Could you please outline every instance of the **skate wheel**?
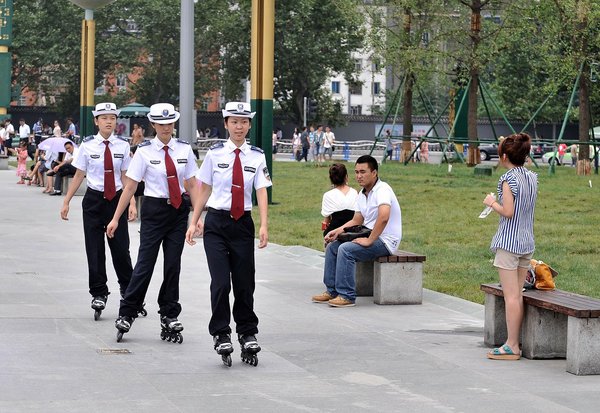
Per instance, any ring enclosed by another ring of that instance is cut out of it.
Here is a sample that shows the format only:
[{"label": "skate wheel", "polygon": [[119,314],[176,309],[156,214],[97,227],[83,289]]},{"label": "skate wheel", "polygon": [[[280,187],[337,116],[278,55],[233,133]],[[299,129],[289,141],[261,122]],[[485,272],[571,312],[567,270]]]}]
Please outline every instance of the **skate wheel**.
[{"label": "skate wheel", "polygon": [[178,334],[178,340],[179,344],[182,344],[183,340],[183,336],[180,334]]},{"label": "skate wheel", "polygon": [[143,309],[139,312],[142,316],[146,317],[148,314],[148,312],[144,309]]},{"label": "skate wheel", "polygon": [[166,336],[164,332],[163,333],[162,331],[160,336],[162,340],[165,340],[166,338]]},{"label": "skate wheel", "polygon": [[222,360],[224,365],[228,367],[231,367],[232,365],[232,360],[231,355],[227,354],[229,355],[222,355]]},{"label": "skate wheel", "polygon": [[123,336],[123,332],[121,331],[120,330],[117,334],[117,342],[121,342]]},{"label": "skate wheel", "polygon": [[94,320],[97,321],[99,320],[101,313],[101,311],[97,310],[96,310],[94,314]]}]

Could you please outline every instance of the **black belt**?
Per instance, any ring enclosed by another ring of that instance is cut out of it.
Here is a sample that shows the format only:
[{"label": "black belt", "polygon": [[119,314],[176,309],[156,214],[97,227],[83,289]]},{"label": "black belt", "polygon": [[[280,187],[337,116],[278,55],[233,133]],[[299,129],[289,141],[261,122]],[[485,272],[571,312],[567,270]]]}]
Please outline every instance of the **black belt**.
[{"label": "black belt", "polygon": [[[217,209],[210,207],[208,207],[208,212],[211,213],[229,217],[231,217],[231,212],[228,210],[223,210]],[[244,216],[251,216],[251,211],[244,211],[243,217]]]},{"label": "black belt", "polygon": [[[88,187],[87,190],[88,191],[93,194],[100,195],[100,196],[104,196],[104,191],[100,191],[92,189],[93,188]],[[116,190],[116,194],[120,194],[122,191],[122,189],[121,189],[117,191]]]},{"label": "black belt", "polygon": [[[144,200],[153,201],[157,203],[163,203],[161,204],[171,205],[171,201],[170,198],[163,198],[147,196],[144,196]],[[185,202],[185,197],[189,197],[188,193],[186,192],[185,192],[181,194],[182,198],[182,206]]]}]

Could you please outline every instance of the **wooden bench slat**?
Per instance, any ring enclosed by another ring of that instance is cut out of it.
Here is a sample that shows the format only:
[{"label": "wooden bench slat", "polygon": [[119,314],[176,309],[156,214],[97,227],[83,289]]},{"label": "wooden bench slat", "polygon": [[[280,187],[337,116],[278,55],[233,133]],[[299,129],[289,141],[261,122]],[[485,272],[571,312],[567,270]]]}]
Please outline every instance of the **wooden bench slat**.
[{"label": "wooden bench slat", "polygon": [[390,262],[422,262],[426,261],[426,256],[417,254],[411,252],[398,250],[395,254],[390,255],[377,258],[377,262],[383,263]]},{"label": "wooden bench slat", "polygon": [[[524,302],[529,305],[547,309],[578,318],[595,318],[600,317],[600,300],[594,298],[560,290],[542,291],[544,290],[528,290],[523,293]],[[498,296],[503,296],[502,290],[499,284],[481,284],[480,289],[484,292]]]}]

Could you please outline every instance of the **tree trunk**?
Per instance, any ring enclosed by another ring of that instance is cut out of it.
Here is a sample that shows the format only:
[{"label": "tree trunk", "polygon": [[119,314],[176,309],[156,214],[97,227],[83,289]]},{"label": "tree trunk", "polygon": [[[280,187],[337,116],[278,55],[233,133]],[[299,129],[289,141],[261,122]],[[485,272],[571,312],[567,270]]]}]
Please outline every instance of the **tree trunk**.
[{"label": "tree trunk", "polygon": [[403,102],[403,134],[400,158],[400,162],[405,162],[409,157],[412,150],[411,143],[411,137],[413,129],[412,120],[412,111],[413,107],[412,103],[413,99],[413,91],[414,79],[412,74],[408,74],[404,83]]},{"label": "tree trunk", "polygon": [[[578,31],[580,38],[578,42],[580,44],[581,58],[584,62],[580,79],[579,88],[579,141],[584,142],[589,142],[589,131],[591,126],[589,94],[589,78],[590,68],[587,62],[588,38],[586,34],[588,23],[589,5],[586,1],[579,2],[578,17]],[[577,175],[591,175],[591,166],[589,158],[589,146],[586,144],[580,144],[577,165]]]},{"label": "tree trunk", "polygon": [[478,145],[477,119],[478,99],[479,77],[479,63],[477,55],[477,51],[481,40],[480,34],[481,28],[481,11],[482,7],[481,0],[473,0],[471,7],[471,34],[470,32],[472,46],[470,64],[470,70],[471,82],[468,93],[469,93],[468,100],[469,104],[468,111],[468,135],[469,147],[467,161],[467,166],[474,166],[480,163],[480,158]]},{"label": "tree trunk", "polygon": [[[413,129],[412,120],[413,93],[414,77],[413,72],[407,71],[404,84],[403,97],[403,133],[401,150],[400,155],[400,162],[404,162],[408,159],[411,152],[411,137]],[[411,13],[409,8],[404,8],[403,33],[403,39],[407,46],[410,44],[411,18]]]}]

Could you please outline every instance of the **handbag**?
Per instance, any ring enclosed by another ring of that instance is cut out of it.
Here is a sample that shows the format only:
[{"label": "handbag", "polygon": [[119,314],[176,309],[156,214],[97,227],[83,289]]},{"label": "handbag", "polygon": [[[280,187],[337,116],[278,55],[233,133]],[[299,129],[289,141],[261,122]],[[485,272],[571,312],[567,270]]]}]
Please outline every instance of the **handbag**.
[{"label": "handbag", "polygon": [[531,259],[530,262],[530,268],[526,277],[524,285],[525,289],[551,290],[555,289],[554,277],[558,276],[558,272],[542,261]]},{"label": "handbag", "polygon": [[353,226],[344,228],[344,232],[338,235],[337,240],[341,243],[348,242],[353,240],[357,238],[365,238],[369,237],[371,233],[371,229],[365,226],[361,225],[356,225],[358,226]]}]

